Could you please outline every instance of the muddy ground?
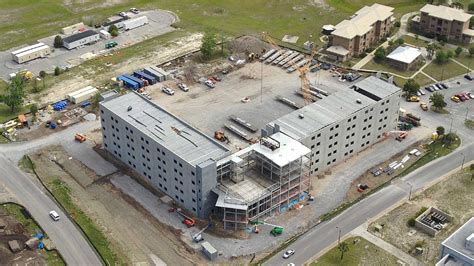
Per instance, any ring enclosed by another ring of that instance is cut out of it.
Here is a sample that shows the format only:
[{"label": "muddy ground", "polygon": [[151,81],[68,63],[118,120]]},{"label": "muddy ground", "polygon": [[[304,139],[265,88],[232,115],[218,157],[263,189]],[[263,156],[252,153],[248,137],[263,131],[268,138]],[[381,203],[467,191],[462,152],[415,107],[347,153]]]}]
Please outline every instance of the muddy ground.
[{"label": "muddy ground", "polygon": [[[112,245],[112,249],[123,256],[129,264],[143,263],[151,265],[164,262],[170,265],[187,265],[200,262],[200,258],[191,250],[187,250],[176,236],[178,233],[154,219],[133,200],[114,188],[109,181],[110,176],[101,178],[97,177],[95,173],[74,159],[69,159],[69,155],[59,145],[34,153],[31,157],[41,178],[48,182],[58,177],[69,186],[74,203],[90,217],[102,230]],[[57,162],[50,161],[53,157]]]}]

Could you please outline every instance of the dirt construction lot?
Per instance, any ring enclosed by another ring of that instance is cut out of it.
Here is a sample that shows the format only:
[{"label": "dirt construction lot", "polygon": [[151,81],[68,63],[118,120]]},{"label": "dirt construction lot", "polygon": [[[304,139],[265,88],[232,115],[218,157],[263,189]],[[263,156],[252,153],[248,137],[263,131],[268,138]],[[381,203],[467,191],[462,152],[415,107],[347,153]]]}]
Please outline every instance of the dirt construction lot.
[{"label": "dirt construction lot", "polygon": [[[63,181],[69,189],[73,202],[93,221],[97,224],[111,244],[111,249],[129,264],[156,265],[188,265],[194,263],[199,263],[199,258],[192,251],[186,250],[176,237],[176,232],[149,217],[134,200],[124,195],[109,183],[110,176],[99,178],[89,169],[68,155],[61,147],[55,146],[31,155],[37,172],[44,182],[50,182],[56,179]],[[54,159],[57,163],[50,159]]]},{"label": "dirt construction lot", "polygon": [[[416,244],[420,245],[424,250],[423,254],[414,257],[430,265],[434,265],[439,258],[440,247],[440,243],[474,215],[474,197],[472,197],[472,192],[474,188],[474,181],[470,181],[471,173],[465,168],[463,172],[456,173],[413,198],[411,202],[405,204],[397,208],[378,220],[369,227],[369,231],[412,255]],[[447,224],[447,226],[440,232],[434,238],[407,225],[408,219],[413,216],[423,207],[435,207],[446,212],[454,217],[453,222]],[[376,224],[380,225],[384,224],[381,233],[374,233],[374,226]]]}]

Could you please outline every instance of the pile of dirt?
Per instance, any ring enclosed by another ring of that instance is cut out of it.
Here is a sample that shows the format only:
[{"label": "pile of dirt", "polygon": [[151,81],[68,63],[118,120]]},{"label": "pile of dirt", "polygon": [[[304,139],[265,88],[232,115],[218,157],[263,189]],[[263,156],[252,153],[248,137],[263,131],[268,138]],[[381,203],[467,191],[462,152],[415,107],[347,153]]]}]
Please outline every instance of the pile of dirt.
[{"label": "pile of dirt", "polygon": [[250,36],[246,35],[231,41],[228,45],[229,49],[234,53],[238,54],[242,53],[249,54],[251,53],[260,54],[265,50],[266,51],[270,49],[271,49],[271,45],[254,36]]}]

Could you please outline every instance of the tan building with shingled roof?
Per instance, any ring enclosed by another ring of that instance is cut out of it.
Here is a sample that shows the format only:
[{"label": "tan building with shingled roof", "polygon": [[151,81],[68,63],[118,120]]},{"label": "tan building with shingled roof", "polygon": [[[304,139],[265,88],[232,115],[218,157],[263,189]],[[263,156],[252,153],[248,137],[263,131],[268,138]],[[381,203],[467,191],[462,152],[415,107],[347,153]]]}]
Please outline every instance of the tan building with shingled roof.
[{"label": "tan building with shingled roof", "polygon": [[326,51],[329,56],[335,60],[340,61],[345,61],[364,52],[367,48],[371,47],[389,34],[395,20],[393,16],[393,8],[388,6],[382,5],[376,3],[371,6],[365,6],[359,10],[348,20],[344,20],[335,26],[335,30],[331,34],[329,40],[329,46]]}]

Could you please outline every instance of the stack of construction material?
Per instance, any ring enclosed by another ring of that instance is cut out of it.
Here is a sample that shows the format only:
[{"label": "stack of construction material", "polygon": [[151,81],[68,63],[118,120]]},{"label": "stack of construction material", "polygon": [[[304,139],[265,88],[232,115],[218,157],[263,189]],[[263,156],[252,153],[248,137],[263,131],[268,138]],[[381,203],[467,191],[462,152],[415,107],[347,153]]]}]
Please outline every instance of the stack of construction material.
[{"label": "stack of construction material", "polygon": [[53,103],[53,108],[55,111],[59,111],[65,109],[67,106],[68,105],[66,101],[61,101],[59,102],[58,102],[54,104]]}]

